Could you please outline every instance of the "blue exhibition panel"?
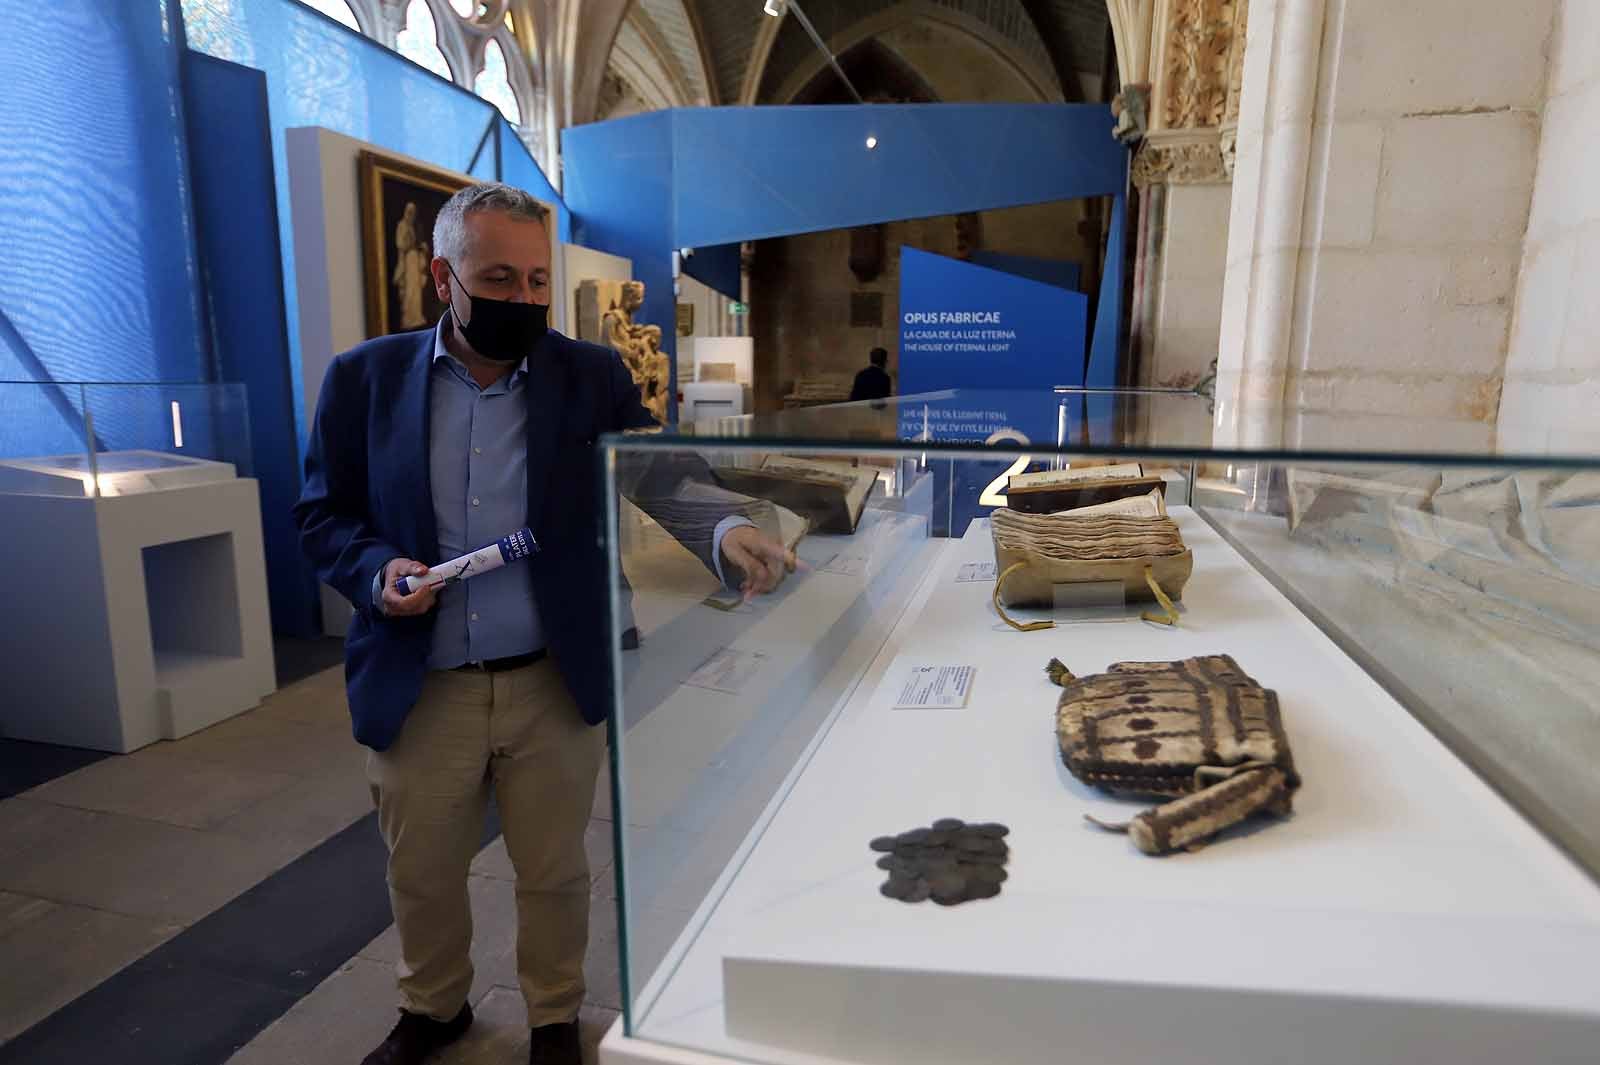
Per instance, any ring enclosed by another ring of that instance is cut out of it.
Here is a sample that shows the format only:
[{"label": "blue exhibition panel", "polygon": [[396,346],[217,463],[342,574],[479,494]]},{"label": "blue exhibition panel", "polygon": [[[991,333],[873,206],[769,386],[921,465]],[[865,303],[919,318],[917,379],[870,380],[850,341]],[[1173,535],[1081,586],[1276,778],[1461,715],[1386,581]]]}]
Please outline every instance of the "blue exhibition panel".
[{"label": "blue exhibition panel", "polygon": [[263,72],[187,50],[183,59],[184,98],[198,239],[207,282],[219,379],[243,383],[247,388],[251,452],[260,489],[264,547],[273,631],[307,638],[320,632],[315,578],[298,548],[298,534],[290,510],[298,496],[301,481],[296,415],[300,400],[297,382],[291,378],[282,267],[266,78]]},{"label": "blue exhibition panel", "polygon": [[[674,312],[670,270],[672,251],[908,219],[1100,196],[1115,200],[1106,271],[1097,305],[1088,375],[1115,378],[1122,287],[1122,236],[1128,153],[1111,135],[1110,110],[1103,105],[923,104],[802,107],[702,108],[656,112],[562,131],[566,198],[575,216],[577,242],[633,260],[636,277],[646,284],[644,320],[672,321]],[[675,356],[675,336],[667,330],[662,347]]]},{"label": "blue exhibition panel", "polygon": [[973,263],[1072,291],[1082,291],[1080,263],[1068,260],[1052,260],[1026,256],[1004,254],[980,249],[972,252],[967,260]]},{"label": "blue exhibition panel", "polygon": [[[674,144],[672,163],[676,191],[674,231],[679,246],[697,246],[790,235],[889,221],[1009,207],[1094,196],[1123,194],[1128,152],[1109,135],[1114,120],[1104,105],[998,104],[917,104],[901,105],[717,108],[670,111]],[[866,148],[867,137],[876,137],[876,148]]]},{"label": "blue exhibition panel", "polygon": [[46,383],[19,418],[0,418],[0,455],[36,454],[70,438],[83,445],[80,395],[50,383],[78,380],[199,380],[209,372],[199,276],[191,221],[181,109],[175,107],[178,53],[175,14],[170,6],[135,0],[75,2],[6,5],[6,33],[0,36],[0,147],[5,155],[0,221],[7,236],[7,252],[0,260],[0,379]]},{"label": "blue exhibition panel", "polygon": [[899,376],[901,393],[910,394],[945,389],[1049,389],[1054,386],[1080,386],[1083,381],[1088,302],[1085,295],[1008,273],[908,247],[901,249],[900,271]]}]

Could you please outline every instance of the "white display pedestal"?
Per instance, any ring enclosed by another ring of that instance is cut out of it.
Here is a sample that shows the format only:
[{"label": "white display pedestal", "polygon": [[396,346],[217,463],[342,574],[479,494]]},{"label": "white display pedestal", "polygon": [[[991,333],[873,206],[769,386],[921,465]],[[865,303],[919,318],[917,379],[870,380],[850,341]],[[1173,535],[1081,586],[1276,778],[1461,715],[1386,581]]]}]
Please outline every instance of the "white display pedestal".
[{"label": "white display pedestal", "polygon": [[0,494],[0,547],[8,561],[7,594],[11,621],[0,629],[0,644],[7,667],[0,736],[125,753],[161,739],[176,739],[251,709],[275,688],[257,482],[251,479],[232,480],[101,498]]},{"label": "white display pedestal", "polygon": [[[993,559],[986,526],[951,547],[783,798],[755,826],[740,857],[634,1002],[635,1039],[614,1027],[600,1047],[603,1065],[745,1061],[793,1065],[848,1061],[866,1063],[1076,1062],[1117,1065],[1169,1062],[1269,1065],[1593,1063],[1600,1040],[1600,890],[1473,774],[1186,507],[1173,510],[1197,561],[1177,630],[1134,622],[1064,625],[1044,634],[1011,632],[986,604],[993,584],[954,580],[961,562]],[[1155,859],[1081,821],[1083,813],[1120,821],[1142,806],[1102,795],[1073,781],[1057,757],[1045,661],[1056,655],[1081,676],[1123,659],[1161,660],[1226,651],[1279,696],[1304,783],[1292,819],[1257,823],[1198,853]],[[948,908],[884,900],[868,840],[943,818],[1002,821],[1012,827],[1010,875],[999,898]],[[909,663],[975,664],[979,669],[969,707],[958,711],[891,709]]]}]

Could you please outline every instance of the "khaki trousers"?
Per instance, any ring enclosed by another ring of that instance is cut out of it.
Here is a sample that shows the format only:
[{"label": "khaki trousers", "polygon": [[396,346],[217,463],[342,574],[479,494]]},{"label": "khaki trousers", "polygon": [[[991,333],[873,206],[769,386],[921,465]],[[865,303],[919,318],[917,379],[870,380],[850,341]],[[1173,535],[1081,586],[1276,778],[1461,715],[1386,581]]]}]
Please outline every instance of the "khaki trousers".
[{"label": "khaki trousers", "polygon": [[603,729],[586,726],[551,660],[501,673],[431,671],[397,739],[387,751],[369,753],[367,770],[389,854],[387,881],[401,948],[397,971],[402,1008],[444,1021],[454,1017],[468,997],[473,981],[468,871],[481,839],[490,787],[500,810],[504,840],[516,874],[517,968],[530,1026],[567,1022],[577,1017],[585,992],[583,969],[589,916],[589,870],[583,841],[605,745]]}]

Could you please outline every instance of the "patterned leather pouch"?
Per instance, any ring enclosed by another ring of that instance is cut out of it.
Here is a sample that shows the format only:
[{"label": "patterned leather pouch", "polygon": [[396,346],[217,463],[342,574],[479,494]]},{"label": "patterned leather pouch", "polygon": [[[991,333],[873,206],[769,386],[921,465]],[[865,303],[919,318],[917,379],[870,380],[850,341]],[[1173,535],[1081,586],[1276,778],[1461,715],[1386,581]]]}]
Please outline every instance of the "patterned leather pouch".
[{"label": "patterned leather pouch", "polygon": [[1120,824],[1092,823],[1114,831],[1126,832],[1140,850],[1152,855],[1197,848],[1219,832],[1258,812],[1288,814],[1299,783],[1275,692],[1261,687],[1228,655],[1213,655],[1172,662],[1125,662],[1112,665],[1105,673],[1076,678],[1056,659],[1046,669],[1052,681],[1063,688],[1056,711],[1057,738],[1063,763],[1078,780],[1119,795],[1168,797],[1172,800]]}]

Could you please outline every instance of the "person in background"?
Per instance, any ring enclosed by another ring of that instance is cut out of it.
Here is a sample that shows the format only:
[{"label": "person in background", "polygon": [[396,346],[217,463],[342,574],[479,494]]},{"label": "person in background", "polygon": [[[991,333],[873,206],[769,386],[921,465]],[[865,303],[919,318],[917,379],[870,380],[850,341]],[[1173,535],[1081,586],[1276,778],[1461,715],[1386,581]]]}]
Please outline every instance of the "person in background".
[{"label": "person in background", "polygon": [[889,354],[883,347],[874,347],[869,354],[870,365],[859,372],[855,377],[849,401],[873,400],[884,399],[890,396],[893,390],[892,380],[886,369]]},{"label": "person in background", "polygon": [[[473,976],[468,878],[492,792],[516,878],[518,976],[531,1028],[531,1065],[581,1065],[577,1016],[583,1000],[590,883],[584,844],[611,705],[607,562],[599,536],[606,507],[595,476],[597,439],[604,433],[657,426],[617,353],[548,330],[551,248],[543,206],[521,189],[486,183],[456,192],[436,217],[429,279],[447,310],[435,326],[365,342],[333,360],[322,386],[308,446],[304,492],[294,509],[304,551],[319,575],[355,607],[346,639],[346,687],[355,738],[370,749],[366,770],[388,854],[387,885],[399,940],[400,1021],[363,1065],[422,1065],[470,1027]],[[673,452],[643,459],[618,472],[626,494],[698,556],[705,568],[749,595],[771,591],[793,566],[793,557],[741,515],[718,512],[687,525],[667,503],[685,481],[710,481],[710,469],[693,453]],[[526,525],[540,547],[531,557],[456,585],[400,592],[397,579],[426,574],[428,565],[488,545]]]}]

